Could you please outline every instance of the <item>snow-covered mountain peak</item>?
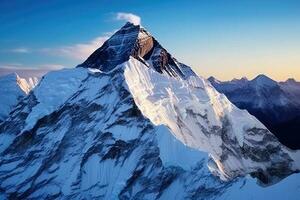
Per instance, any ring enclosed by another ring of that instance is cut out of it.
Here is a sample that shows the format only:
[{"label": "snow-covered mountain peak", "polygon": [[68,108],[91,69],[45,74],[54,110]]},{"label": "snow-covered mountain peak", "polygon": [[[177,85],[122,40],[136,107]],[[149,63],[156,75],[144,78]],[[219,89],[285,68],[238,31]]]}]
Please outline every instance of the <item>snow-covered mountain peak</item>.
[{"label": "snow-covered mountain peak", "polygon": [[[214,199],[229,188],[238,178],[250,174],[264,184],[273,184],[300,169],[295,153],[284,147],[268,129],[246,111],[238,109],[225,96],[221,94],[205,79],[195,74],[190,67],[179,62],[168,53],[149,32],[140,26],[127,23],[90,56],[85,62],[74,69],[65,69],[48,73],[39,84],[17,107],[6,121],[0,124],[0,192],[4,191],[8,198],[31,199],[57,198],[62,199]],[[221,181],[217,176],[228,182]]]},{"label": "snow-covered mountain peak", "polygon": [[246,81],[248,81],[248,78],[245,76],[244,75],[241,79],[241,80]]},{"label": "snow-covered mountain peak", "polygon": [[277,82],[273,80],[267,76],[262,74],[259,75],[252,80],[251,79],[251,83],[255,85],[257,87],[262,87],[266,86],[270,87],[271,86],[275,86],[273,87],[277,86]]},{"label": "snow-covered mountain peak", "polygon": [[211,81],[210,82],[218,83],[222,82],[220,81],[213,76],[210,76],[207,80]]},{"label": "snow-covered mountain peak", "polygon": [[120,64],[128,60],[130,56],[131,56],[143,63],[148,67],[154,68],[156,72],[168,74],[170,76],[179,77],[184,79],[190,76],[195,74],[189,67],[179,62],[169,54],[167,50],[161,46],[157,40],[147,31],[143,27],[139,25],[135,25],[128,22],[110,38],[98,49],[83,63],[78,67],[96,68],[104,72],[110,71]]},{"label": "snow-covered mountain peak", "polygon": [[207,80],[212,83],[214,84],[212,85],[218,84],[222,84],[226,83],[231,84],[232,82],[232,86],[234,84],[244,84],[248,82],[249,81],[247,77],[243,77],[239,79],[240,78],[234,78],[230,81],[223,81],[219,80],[213,76],[210,76]]},{"label": "snow-covered mountain peak", "polygon": [[283,82],[279,82],[282,84],[287,84],[292,86],[295,85],[300,86],[300,82],[296,81],[294,78],[290,78],[285,81]]},{"label": "snow-covered mountain peak", "polygon": [[236,78],[232,79],[231,83],[232,82],[239,83],[245,83],[249,80],[248,79],[247,77],[243,77],[240,79]]}]

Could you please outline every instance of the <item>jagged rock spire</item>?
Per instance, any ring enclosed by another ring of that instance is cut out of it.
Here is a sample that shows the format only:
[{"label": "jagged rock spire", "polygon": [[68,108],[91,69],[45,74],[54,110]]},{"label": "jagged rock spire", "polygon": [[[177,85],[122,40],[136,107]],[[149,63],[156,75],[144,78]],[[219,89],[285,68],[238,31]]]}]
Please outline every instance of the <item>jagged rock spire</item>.
[{"label": "jagged rock spire", "polygon": [[83,67],[96,68],[106,72],[112,70],[116,66],[128,60],[130,56],[134,57],[145,64],[146,66],[151,67],[160,73],[165,73],[171,76],[185,78],[191,75],[195,74],[189,67],[179,62],[168,53],[166,49],[163,48],[155,38],[140,25],[135,25],[129,22],[128,22],[110,38],[98,49],[92,54],[88,57],[86,61],[78,67]]}]

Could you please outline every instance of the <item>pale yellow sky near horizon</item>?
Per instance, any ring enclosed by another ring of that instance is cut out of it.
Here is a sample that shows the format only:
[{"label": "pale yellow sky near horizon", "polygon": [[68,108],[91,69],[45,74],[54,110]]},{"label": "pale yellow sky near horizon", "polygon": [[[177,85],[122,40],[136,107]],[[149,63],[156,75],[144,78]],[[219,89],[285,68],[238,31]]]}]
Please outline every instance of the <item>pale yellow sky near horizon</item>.
[{"label": "pale yellow sky near horizon", "polygon": [[273,79],[277,81],[284,81],[289,78],[293,78],[298,81],[300,81],[300,52],[296,49],[293,53],[289,53],[292,51],[280,52],[277,51],[252,55],[239,53],[223,52],[221,53],[219,52],[214,55],[213,53],[209,54],[199,54],[198,58],[190,54],[188,55],[181,56],[180,61],[190,66],[200,75],[207,78],[210,76],[213,76],[218,79],[223,81],[230,80],[237,78],[246,77],[251,80],[260,74],[264,74]]},{"label": "pale yellow sky near horizon", "polygon": [[244,71],[240,70],[239,67],[220,67],[220,70],[210,70],[208,71],[198,67],[198,68],[193,67],[198,74],[206,78],[213,76],[219,80],[224,81],[233,80],[231,79],[237,78],[239,79],[243,77],[247,77],[250,80],[261,74],[263,74],[269,77],[274,80],[279,81],[285,81],[290,78],[292,78],[296,80],[296,81],[300,81],[300,69],[296,67],[271,67],[267,68],[267,67],[263,70],[258,67],[254,67],[253,71],[246,70]]}]

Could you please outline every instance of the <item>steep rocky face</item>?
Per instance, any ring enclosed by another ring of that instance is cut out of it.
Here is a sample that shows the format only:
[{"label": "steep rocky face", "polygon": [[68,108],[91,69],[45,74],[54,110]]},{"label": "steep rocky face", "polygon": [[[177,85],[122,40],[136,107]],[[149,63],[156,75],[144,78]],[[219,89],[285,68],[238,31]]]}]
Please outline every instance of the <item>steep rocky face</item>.
[{"label": "steep rocky face", "polygon": [[266,185],[274,184],[289,175],[299,170],[299,152],[289,150],[280,144],[274,136],[257,120],[246,111],[241,111],[229,102],[225,96],[220,94],[204,79],[198,76],[187,66],[179,63],[162,48],[149,33],[139,26],[127,24],[101,47],[97,50],[82,64],[74,69],[67,69],[48,73],[34,90],[20,103],[5,122],[0,125],[0,198],[17,199],[210,199],[223,198],[237,184],[240,188],[248,182],[241,177],[249,174],[257,178],[260,183]]},{"label": "steep rocky face", "polygon": [[183,78],[195,74],[189,67],[185,65],[180,63],[174,58],[158,43],[156,39],[151,36],[144,28],[139,25],[135,25],[128,23],[118,31],[88,58],[83,64],[79,65],[79,67],[86,67],[95,68],[105,72],[112,70],[115,66],[129,60],[130,55],[131,56],[144,63],[146,66],[154,68],[157,72],[161,73],[165,73],[169,75],[174,77],[179,76]]},{"label": "steep rocky face", "polygon": [[129,57],[136,42],[137,37],[139,32],[139,26],[133,26],[129,23],[128,23],[118,31],[109,39],[98,49],[92,54],[88,58],[83,64],[79,65],[79,67],[85,67],[96,68],[102,71],[107,72],[113,69],[117,65],[122,63],[129,59]]}]

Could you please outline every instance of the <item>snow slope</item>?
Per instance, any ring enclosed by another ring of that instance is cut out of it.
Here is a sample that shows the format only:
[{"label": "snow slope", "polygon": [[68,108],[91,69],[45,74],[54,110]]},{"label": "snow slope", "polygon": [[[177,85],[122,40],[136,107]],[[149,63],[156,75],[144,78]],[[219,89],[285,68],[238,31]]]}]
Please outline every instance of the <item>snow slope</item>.
[{"label": "snow slope", "polygon": [[[232,179],[238,176],[243,176],[250,173],[262,170],[261,181],[267,183],[272,182],[273,177],[275,182],[280,178],[270,172],[273,167],[274,163],[277,163],[276,169],[285,170],[290,165],[294,165],[295,168],[299,169],[299,161],[290,150],[281,145],[273,135],[255,118],[246,111],[240,110],[228,101],[226,97],[218,93],[207,81],[200,77],[196,76],[191,76],[187,79],[176,79],[147,68],[144,64],[131,57],[125,68],[125,79],[134,98],[137,105],[143,114],[148,118],[156,125],[165,125],[170,128],[175,137],[183,143],[193,148],[209,153],[213,161],[209,163],[210,170],[224,180]],[[290,159],[296,161],[289,164],[285,162]]]},{"label": "snow slope", "polygon": [[0,77],[0,122],[5,120],[11,111],[23,97],[27,95],[37,84],[38,82],[37,78],[33,77],[34,78],[28,78],[28,80],[21,78],[16,74],[11,74],[4,76]]},{"label": "snow slope", "polygon": [[[196,191],[198,187],[205,188],[211,191],[210,187],[225,187],[226,185],[210,174],[205,166],[206,154],[190,148],[176,139],[165,126],[155,126],[140,113],[127,89],[123,74],[122,65],[114,70],[106,73],[93,70],[80,68],[69,72],[83,75],[77,77],[84,77],[76,90],[71,87],[66,87],[65,92],[61,94],[60,104],[54,111],[41,118],[37,118],[34,128],[20,133],[27,122],[19,119],[28,117],[38,104],[36,94],[38,94],[38,88],[25,99],[23,105],[19,107],[21,115],[15,112],[8,122],[1,126],[1,143],[5,141],[3,137],[10,138],[10,144],[2,148],[0,167],[1,191],[5,191],[4,196],[12,198],[14,194],[19,198],[65,198],[80,199],[84,198],[91,199],[99,198],[104,199],[119,199],[131,198],[154,199],[159,198],[166,188],[176,179],[180,177],[206,177],[206,180],[211,182],[212,186],[203,186],[200,182],[188,187],[185,179],[180,180],[180,184],[186,189],[185,195]],[[64,80],[56,80],[55,87],[60,88],[67,82],[73,80],[73,76],[64,76],[69,73],[63,70],[55,72],[55,77]],[[54,74],[47,74],[38,87],[42,87],[52,83]]]},{"label": "snow slope", "polygon": [[[29,114],[26,119],[26,126],[23,131],[25,131],[33,128],[37,121],[38,120],[47,115],[48,115],[54,111],[66,101],[78,88],[82,82],[87,76],[87,71],[79,68],[75,69],[65,69],[58,71],[53,71],[48,73],[43,79],[44,79],[39,86],[39,87],[34,90],[34,95],[38,103],[34,106]],[[71,77],[66,80],[66,76]]]},{"label": "snow slope", "polygon": [[[230,103],[226,97],[218,92],[204,79],[198,76],[187,66],[179,62],[168,53],[144,28],[128,23],[118,31],[83,63],[76,68],[48,73],[34,90],[20,102],[4,123],[0,124],[0,198],[5,199],[217,199],[237,195],[236,188],[240,187],[244,180],[249,181],[249,188],[253,191],[264,190],[258,185],[253,183],[254,179],[242,178],[249,174],[265,186],[275,183],[298,171],[299,152],[290,150],[281,145],[273,135],[257,120],[247,112],[240,110]],[[292,190],[292,197],[296,197],[298,190]]]}]

